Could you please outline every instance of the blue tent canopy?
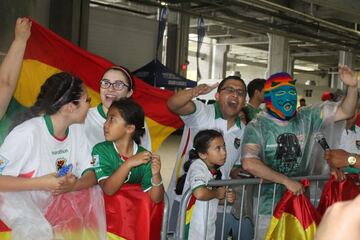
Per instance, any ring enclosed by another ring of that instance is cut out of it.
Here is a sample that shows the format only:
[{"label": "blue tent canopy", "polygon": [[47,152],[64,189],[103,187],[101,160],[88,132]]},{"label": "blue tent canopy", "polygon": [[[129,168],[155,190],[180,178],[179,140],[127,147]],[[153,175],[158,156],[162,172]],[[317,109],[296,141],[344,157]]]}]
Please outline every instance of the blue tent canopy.
[{"label": "blue tent canopy", "polygon": [[148,83],[154,86],[159,87],[175,88],[176,87],[189,88],[197,86],[197,82],[187,79],[175,73],[171,70],[165,66],[159,61],[159,60],[155,59],[150,62],[144,66],[134,71],[133,74]]}]

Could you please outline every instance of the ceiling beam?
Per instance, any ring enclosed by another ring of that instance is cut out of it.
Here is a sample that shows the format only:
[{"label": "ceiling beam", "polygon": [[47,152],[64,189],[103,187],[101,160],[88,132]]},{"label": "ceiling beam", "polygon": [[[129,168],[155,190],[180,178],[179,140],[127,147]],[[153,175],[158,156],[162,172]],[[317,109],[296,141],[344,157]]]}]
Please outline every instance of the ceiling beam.
[{"label": "ceiling beam", "polygon": [[264,44],[268,44],[268,37],[266,36],[259,36],[257,37],[238,38],[227,38],[219,39],[217,43],[217,45],[253,45]]},{"label": "ceiling beam", "polygon": [[308,3],[312,3],[325,8],[329,8],[333,10],[340,11],[344,13],[353,15],[360,19],[360,1],[356,0],[340,0],[342,1],[336,0],[325,0],[327,1],[321,0],[301,0]]},{"label": "ceiling beam", "polygon": [[321,51],[317,52],[299,52],[291,54],[294,57],[315,57],[332,56],[338,56],[339,54],[339,52],[335,51],[328,51],[324,52]]}]

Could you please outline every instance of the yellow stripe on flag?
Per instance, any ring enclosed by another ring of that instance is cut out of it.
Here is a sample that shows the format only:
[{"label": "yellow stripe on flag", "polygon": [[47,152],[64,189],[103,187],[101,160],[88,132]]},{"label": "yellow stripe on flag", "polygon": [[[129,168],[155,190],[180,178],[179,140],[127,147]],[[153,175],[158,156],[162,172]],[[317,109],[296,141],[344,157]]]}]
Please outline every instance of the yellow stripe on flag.
[{"label": "yellow stripe on flag", "polygon": [[[62,71],[51,66],[36,60],[28,60],[23,61],[22,71],[21,71],[18,82],[16,90],[14,95],[17,101],[21,104],[26,107],[30,107],[34,104],[39,93],[42,85],[46,80],[48,78],[54,74]],[[87,87],[88,94],[92,99],[91,106],[95,106],[99,104],[101,100],[99,94],[91,88]]]},{"label": "yellow stripe on flag", "polygon": [[111,240],[125,240],[127,239],[118,236],[110,232],[107,232],[107,236],[108,238],[106,239]]},{"label": "yellow stripe on flag", "polygon": [[11,232],[0,232],[0,239],[3,240],[11,240]]},{"label": "yellow stripe on flag", "polygon": [[316,230],[316,223],[314,222],[309,226],[305,230],[302,225],[299,221],[294,215],[284,212],[279,220],[275,217],[272,217],[269,228],[266,235],[265,240],[283,240],[294,239],[295,235],[297,240],[310,240],[314,239],[315,234]]},{"label": "yellow stripe on flag", "polygon": [[148,117],[146,117],[146,122],[148,126],[150,133],[152,144],[152,149],[155,153],[157,151],[163,141],[172,133],[176,130],[175,128],[163,125],[153,120]]},{"label": "yellow stripe on flag", "polygon": [[195,205],[194,203],[192,207],[191,205],[191,208],[186,211],[186,225],[190,224],[191,219],[192,217],[192,213],[195,207]]}]

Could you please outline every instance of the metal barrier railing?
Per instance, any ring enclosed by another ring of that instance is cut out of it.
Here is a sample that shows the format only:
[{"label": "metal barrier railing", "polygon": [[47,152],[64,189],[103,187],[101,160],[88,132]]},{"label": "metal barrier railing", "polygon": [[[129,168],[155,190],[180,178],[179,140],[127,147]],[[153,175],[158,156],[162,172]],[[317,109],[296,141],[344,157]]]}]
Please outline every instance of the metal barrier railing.
[{"label": "metal barrier railing", "polygon": [[[272,203],[272,213],[274,209],[276,192],[278,184],[257,178],[250,179],[240,179],[218,180],[210,180],[207,186],[212,187],[218,187],[225,186],[229,187],[242,186],[239,223],[238,230],[238,240],[240,240],[241,225],[242,221],[244,203],[245,189],[246,185],[258,185],[257,201],[255,213],[254,239],[256,239],[256,230],[258,226],[258,221],[260,202],[261,190],[262,184],[274,184],[273,198]],[[176,239],[181,240],[185,239],[186,212],[187,206],[193,192],[189,189],[183,194],[180,204],[180,217],[178,223],[176,234]],[[319,181],[325,181],[329,179],[329,175],[318,175],[316,176],[312,176],[292,177],[291,179],[298,181],[305,178],[309,180],[310,183],[316,182],[316,186],[313,198],[313,202],[314,206],[318,199],[317,190],[319,187]],[[224,212],[222,222],[221,239],[225,239],[224,238],[225,214],[227,205],[227,202],[225,198],[224,207]],[[205,231],[206,233],[206,226]],[[207,226],[207,224],[204,225]]]},{"label": "metal barrier railing", "polygon": [[167,238],[168,227],[169,213],[169,198],[167,194],[165,192],[164,194],[164,206],[162,222],[161,233],[161,240],[166,240]]}]

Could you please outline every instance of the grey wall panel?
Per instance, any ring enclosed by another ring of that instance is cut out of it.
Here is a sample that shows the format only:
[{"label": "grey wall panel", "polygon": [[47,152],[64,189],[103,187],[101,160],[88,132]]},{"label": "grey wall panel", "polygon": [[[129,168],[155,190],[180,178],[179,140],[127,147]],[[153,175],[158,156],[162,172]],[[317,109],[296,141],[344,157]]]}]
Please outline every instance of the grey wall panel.
[{"label": "grey wall panel", "polygon": [[98,7],[90,7],[89,20],[88,50],[105,58],[117,64],[127,67],[132,71],[144,65],[155,58],[157,35],[158,25],[157,21],[144,18],[116,10],[109,9],[105,9]]}]

